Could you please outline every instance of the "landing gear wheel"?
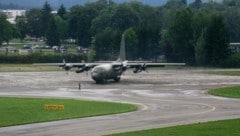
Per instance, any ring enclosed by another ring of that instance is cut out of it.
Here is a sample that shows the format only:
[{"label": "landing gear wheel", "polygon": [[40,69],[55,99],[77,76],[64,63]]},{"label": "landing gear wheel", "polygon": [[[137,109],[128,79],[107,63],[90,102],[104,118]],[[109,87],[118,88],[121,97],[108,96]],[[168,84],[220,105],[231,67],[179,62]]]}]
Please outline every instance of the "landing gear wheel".
[{"label": "landing gear wheel", "polygon": [[96,84],[103,84],[107,81],[104,80],[95,80]]}]

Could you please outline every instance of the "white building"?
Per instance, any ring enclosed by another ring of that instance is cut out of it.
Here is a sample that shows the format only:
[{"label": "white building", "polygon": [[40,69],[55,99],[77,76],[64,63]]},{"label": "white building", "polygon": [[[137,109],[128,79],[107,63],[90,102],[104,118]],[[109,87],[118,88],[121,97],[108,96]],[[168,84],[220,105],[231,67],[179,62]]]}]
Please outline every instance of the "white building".
[{"label": "white building", "polygon": [[26,10],[12,10],[8,9],[10,10],[0,10],[0,12],[2,12],[6,14],[7,15],[7,19],[10,23],[14,24],[15,22],[16,17],[19,16],[25,15]]},{"label": "white building", "polygon": [[231,51],[234,53],[240,52],[240,43],[230,43],[229,46]]},{"label": "white building", "polygon": [[[21,16],[25,15],[26,11],[27,10],[15,10],[9,9],[7,10],[0,10],[0,12],[2,12],[6,14],[7,15],[7,19],[10,23],[15,24],[16,23],[15,20],[17,16]],[[54,14],[57,14],[57,11],[53,11],[50,13]]]}]

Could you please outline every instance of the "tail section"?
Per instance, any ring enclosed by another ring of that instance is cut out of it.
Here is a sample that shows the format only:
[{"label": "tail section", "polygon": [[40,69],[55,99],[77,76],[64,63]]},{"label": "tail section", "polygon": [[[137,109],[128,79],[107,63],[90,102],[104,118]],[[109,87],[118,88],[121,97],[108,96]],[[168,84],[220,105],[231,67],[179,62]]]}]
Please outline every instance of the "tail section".
[{"label": "tail section", "polygon": [[123,33],[121,41],[120,50],[118,61],[125,61],[126,60],[126,56],[125,43],[125,38]]}]

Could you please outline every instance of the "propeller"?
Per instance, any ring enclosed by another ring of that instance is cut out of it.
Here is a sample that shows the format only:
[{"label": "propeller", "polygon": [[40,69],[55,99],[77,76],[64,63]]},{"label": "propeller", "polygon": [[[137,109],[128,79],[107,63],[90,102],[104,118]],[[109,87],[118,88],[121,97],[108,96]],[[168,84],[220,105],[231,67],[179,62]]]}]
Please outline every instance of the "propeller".
[{"label": "propeller", "polygon": [[144,71],[148,72],[146,71],[147,69],[147,64],[145,63],[143,64],[141,64],[137,65],[133,72],[134,73],[139,73],[143,71]]},{"label": "propeller", "polygon": [[63,66],[59,66],[61,67],[63,67],[61,68],[65,70],[67,75],[68,75],[68,71],[73,67],[73,64],[67,63],[66,64],[65,60],[63,60]]},{"label": "propeller", "polygon": [[76,69],[76,73],[81,73],[86,72],[86,75],[88,75],[88,72],[93,66],[94,65],[86,64],[85,65],[77,70]]}]

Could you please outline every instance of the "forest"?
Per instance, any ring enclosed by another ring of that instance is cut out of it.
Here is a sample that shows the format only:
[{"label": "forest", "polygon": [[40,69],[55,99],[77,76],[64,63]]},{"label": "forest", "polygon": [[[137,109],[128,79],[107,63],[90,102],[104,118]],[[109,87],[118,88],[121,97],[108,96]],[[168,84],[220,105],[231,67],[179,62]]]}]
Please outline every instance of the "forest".
[{"label": "forest", "polygon": [[59,46],[68,39],[75,39],[78,46],[89,48],[90,50],[88,57],[88,61],[101,60],[113,60],[117,58],[121,37],[123,33],[125,37],[127,56],[128,60],[136,60],[141,59],[145,60],[173,62],[184,62],[190,65],[209,66],[227,66],[236,67],[240,65],[240,55],[231,53],[229,49],[229,43],[234,42],[240,42],[240,0],[225,0],[221,3],[211,1],[204,3],[200,0],[196,0],[189,4],[184,0],[168,0],[167,3],[161,6],[150,6],[136,1],[126,2],[121,4],[106,0],[100,0],[82,5],[75,5],[68,9],[61,5],[57,11],[57,14],[51,14],[52,9],[51,6],[47,1],[41,8],[34,8],[27,10],[25,16],[18,16],[16,19],[16,24],[11,24],[6,21],[6,16],[0,12],[0,45],[4,42],[8,42],[14,38],[19,38],[23,41],[27,36],[45,39],[44,40],[48,46]]}]

